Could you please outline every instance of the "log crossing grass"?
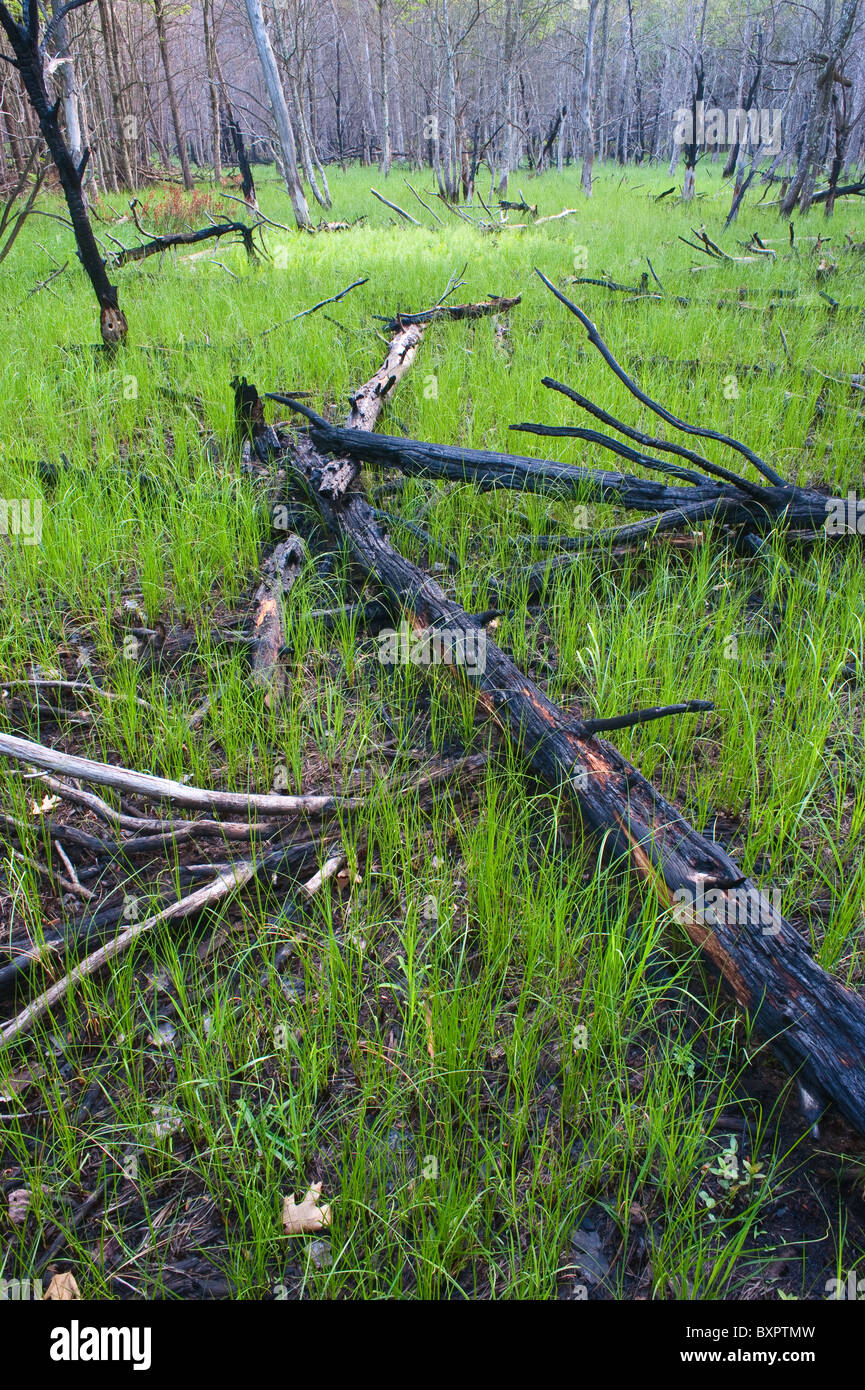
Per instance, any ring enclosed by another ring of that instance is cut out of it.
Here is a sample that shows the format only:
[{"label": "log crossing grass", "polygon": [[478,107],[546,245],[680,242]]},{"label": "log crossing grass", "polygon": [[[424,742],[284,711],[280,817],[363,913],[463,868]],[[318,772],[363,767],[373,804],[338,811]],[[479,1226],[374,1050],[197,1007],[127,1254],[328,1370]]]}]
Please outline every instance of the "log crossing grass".
[{"label": "log crossing grass", "polygon": [[[368,817],[343,827],[350,869],[299,912],[266,882],[210,915],[199,930],[157,929],[138,953],[82,984],[28,1042],[0,1054],[3,1171],[33,1194],[28,1222],[8,1229],[3,1277],[33,1277],[53,1240],[86,1296],[183,1291],[183,1279],[209,1278],[241,1296],[572,1297],[737,1298],[746,1287],[813,1298],[865,1253],[859,1208],[837,1218],[862,1182],[862,1149],[830,1118],[822,1143],[840,1158],[827,1179],[784,1078],[701,968],[672,912],[582,848],[567,809],[504,751],[479,775],[476,805],[442,796],[432,810],[375,796]],[[507,432],[510,423],[591,424],[541,377],[562,381],[643,431],[659,432],[534,275],[536,265],[581,306],[643,389],[681,418],[739,437],[788,479],[842,496],[862,493],[863,343],[865,211],[856,198],[794,220],[795,247],[775,211],[747,197],[736,226],[721,234],[731,194],[715,165],[699,164],[696,202],[653,201],[670,183],[664,171],[598,167],[591,201],[580,195],[577,169],[522,184],[541,217],[575,206],[575,216],[493,234],[476,230],[429,198],[427,177],[408,175],[444,222],[434,222],[394,173],[381,190],[425,225],[409,226],[371,196],[379,172],[355,168],[332,176],[333,220],[366,219],[347,231],[316,235],[266,230],[269,260],[252,266],[240,246],[166,254],[116,272],[130,340],[112,359],[99,352],[93,297],[62,224],[33,216],[0,271],[0,492],[39,513],[40,542],[27,545],[8,506],[0,546],[0,685],[4,731],[189,784],[243,793],[361,791],[420,773],[439,755],[485,747],[490,732],[470,693],[412,664],[387,669],[356,610],[334,623],[317,616],[356,600],[356,577],[340,553],[304,570],[286,598],[286,704],[269,706],[250,680],[245,651],[217,643],[215,630],[242,627],[258,582],[261,550],[275,541],[266,480],[242,469],[233,431],[233,376],[305,400],[336,422],[383,357],[384,318],[430,307],[465,265],[457,302],[522,295],[507,316],[432,325],[380,423],[384,433],[615,469],[616,460],[590,443]],[[712,714],[617,732],[616,745],[702,831],[715,826],[738,862],[812,942],[818,960],[848,986],[863,987],[865,773],[862,741],[863,575],[859,542],[767,545],[743,559],[709,526],[697,526],[687,547],[659,539],[617,561],[588,554],[553,579],[542,609],[517,603],[496,621],[495,640],[556,701],[589,718],[696,697],[715,702]],[[377,503],[433,539],[394,526],[393,541],[420,564],[454,551],[462,569],[436,578],[470,612],[496,604],[495,580],[552,553],[536,537],[571,536],[636,518],[612,506],[412,478]],[[32,862],[48,853],[32,806],[45,792],[4,765],[0,810],[31,827],[27,846],[2,823],[4,941],[41,937],[61,911]],[[333,1213],[322,1246],[281,1234],[282,1197],[321,1180]],[[778,1272],[798,1195],[816,1190],[826,1210],[802,1259]],[[120,699],[26,696],[10,683],[31,673],[93,681]],[[198,654],[158,667],[141,658],[158,625],[198,634]],[[776,257],[717,261],[682,244],[700,226],[733,257],[754,230]],[[638,295],[563,282],[571,274],[639,286],[649,256],[656,275]],[[580,1265],[585,1218],[602,1233],[607,1270]],[[138,240],[132,220],[94,222],[107,251]],[[266,177],[258,192],[266,216],[288,221],[288,196]],[[135,890],[143,919],[156,881],[141,869]],[[294,317],[363,276],[368,282],[311,315]],[[759,478],[743,460],[711,444],[708,456]],[[122,217],[124,200],[109,198],[100,218]],[[70,267],[36,294],[58,261]]]}]

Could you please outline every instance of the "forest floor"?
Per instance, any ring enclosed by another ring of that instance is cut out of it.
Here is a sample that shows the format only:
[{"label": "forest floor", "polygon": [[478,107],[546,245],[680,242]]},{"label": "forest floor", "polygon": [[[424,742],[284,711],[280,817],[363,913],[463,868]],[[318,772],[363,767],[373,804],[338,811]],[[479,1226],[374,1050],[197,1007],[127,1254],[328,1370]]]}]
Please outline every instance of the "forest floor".
[{"label": "forest floor", "polygon": [[[194,922],[168,924],[79,988],[0,1059],[0,1278],[44,1278],[69,1269],[85,1297],[820,1299],[865,1263],[865,1145],[835,1113],[812,1136],[789,1077],[712,979],[668,910],[582,842],[570,809],[532,777],[440,670],[381,664],[377,637],[354,612],[332,626],[314,615],[374,594],[320,528],[287,603],[286,705],[270,708],[250,681],[246,649],[219,634],[243,630],[273,532],[265,478],[240,464],[231,378],[244,375],[262,391],[307,392],[315,410],[341,423],[351,393],[384,358],[384,316],[431,307],[456,272],[466,281],[450,302],[522,295],[509,315],[433,325],[381,422],[387,433],[616,467],[595,445],[508,433],[511,422],[586,423],[541,377],[559,378],[634,425],[654,428],[532,271],[535,265],[582,306],[644,389],[678,415],[742,438],[790,480],[861,497],[865,403],[849,377],[863,368],[865,209],[857,198],[794,220],[795,244],[759,186],[725,234],[730,186],[705,162],[692,206],[665,197],[666,171],[599,167],[591,202],[581,196],[577,171],[515,179],[542,216],[575,207],[575,216],[494,235],[474,229],[424,192],[440,223],[417,204],[401,178],[358,168],[332,172],[333,218],[366,219],[349,230],[311,236],[266,228],[268,259],[253,265],[238,246],[155,257],[117,272],[130,342],[111,358],[98,350],[93,298],[61,222],[32,217],[0,271],[0,469],[3,497],[41,501],[41,541],[0,535],[0,730],[205,788],[365,792],[369,809],[313,836],[346,847],[350,867],[298,912],[284,909],[291,881],[260,882]],[[601,716],[690,697],[714,700],[712,713],[622,731],[615,744],[703,833],[721,840],[847,986],[864,988],[865,758],[861,728],[865,579],[858,545],[768,546],[745,560],[708,524],[684,546],[659,539],[623,559],[582,556],[552,581],[542,605],[522,605],[498,619],[494,639],[566,708]],[[106,824],[4,763],[0,786],[0,965],[59,923],[108,902],[181,891],[181,867],[226,860],[238,847],[202,839],[108,870],[82,849],[73,865],[86,895],[64,895],[47,819],[102,837]],[[631,519],[618,508],[414,479],[382,496],[394,542],[472,612],[492,605],[490,582],[548,554],[535,539]],[[382,781],[410,781],[445,759],[491,749],[472,794],[443,791],[431,808],[389,797]],[[316,1233],[285,1235],[282,1200],[319,1182],[332,1219]],[[734,258],[754,230],[776,257],[712,260],[679,241],[702,224]],[[665,294],[655,298],[565,282],[573,274],[638,286],[649,257]],[[138,240],[121,197],[100,205],[99,236]],[[289,200],[270,172],[259,188],[263,212],[285,223]],[[400,223],[368,193],[372,184],[426,225]],[[362,276],[368,281],[334,305],[290,319]],[[90,683],[107,695],[33,685],[34,678]],[[142,807],[97,787],[110,805],[141,815]],[[131,629],[166,635],[160,656]],[[399,522],[423,526],[433,548]]]}]

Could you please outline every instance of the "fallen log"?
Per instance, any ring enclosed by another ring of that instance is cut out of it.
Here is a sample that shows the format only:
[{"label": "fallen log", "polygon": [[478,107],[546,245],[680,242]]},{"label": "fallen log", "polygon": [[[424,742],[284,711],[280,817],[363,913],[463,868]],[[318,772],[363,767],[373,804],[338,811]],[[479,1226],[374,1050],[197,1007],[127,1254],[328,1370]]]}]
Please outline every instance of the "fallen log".
[{"label": "fallen log", "polygon": [[[735,486],[759,496],[760,488],[703,456],[675,442],[663,440],[632,427],[596,405],[588,398],[569,387],[549,377],[543,377],[542,384],[547,388],[561,393],[601,422],[645,447],[671,453],[692,463],[702,472],[729,482]],[[706,480],[690,471],[685,475],[690,482],[701,484]],[[511,429],[539,431],[537,426],[512,425]]]},{"label": "fallen log", "polygon": [[374,428],[387,396],[399,382],[413,363],[423,335],[423,324],[410,324],[398,331],[393,339],[384,361],[376,373],[360,387],[351,399],[351,409],[348,419],[350,428],[367,431]]},{"label": "fallen log", "polygon": [[487,315],[493,312],[507,312],[521,302],[521,295],[510,298],[490,294],[485,301],[452,306],[440,304],[428,310],[412,313],[399,313],[390,319],[376,315],[385,325],[386,330],[395,334],[400,328],[413,324],[427,324],[437,319],[459,320],[470,319]]},{"label": "fallen log", "polygon": [[[526,456],[467,449],[333,426],[298,399],[279,393],[268,393],[268,398],[289,406],[311,422],[310,437],[319,452],[344,454],[374,465],[397,468],[408,476],[425,476],[473,484],[484,490],[499,488],[550,495],[564,499],[577,497],[599,501],[618,501],[632,510],[655,511],[688,504],[699,498],[707,500],[724,496],[724,488],[708,483],[702,488],[668,486],[634,476]],[[669,473],[670,466],[645,456],[654,469]]]},{"label": "fallen log", "polygon": [[[758,485],[704,459],[703,465],[722,478],[732,479],[729,487],[703,478],[688,487],[664,485],[638,477],[532,457],[469,449],[333,426],[302,402],[279,393],[268,393],[268,397],[291,407],[310,421],[309,438],[322,453],[338,452],[373,465],[397,468],[408,476],[426,476],[473,484],[484,490],[501,488],[590,501],[618,502],[625,508],[646,512],[680,512],[682,525],[718,514],[730,524],[746,523],[765,531],[781,523],[788,528],[823,526],[833,510],[842,516],[846,501],[782,482],[778,486]],[[599,432],[572,427],[522,424],[510,428],[537,434],[576,437],[602,446],[635,463],[691,482],[697,475],[640,452]],[[662,440],[656,445],[697,460],[700,456]]]},{"label": "fallen log", "polygon": [[219,239],[227,235],[235,234],[242,242],[250,259],[255,259],[256,254],[253,239],[255,228],[243,222],[233,221],[220,223],[193,231],[168,233],[154,237],[149,241],[130,248],[124,247],[110,257],[110,264],[114,267],[120,268],[130,263],[139,261],[177,246],[194,245],[207,240]]},{"label": "fallen log", "polygon": [[865,196],[865,179],[860,181],[834,188],[823,189],[814,194],[811,200],[812,204],[819,204],[825,202],[832,196],[836,198],[844,196],[856,195]]},{"label": "fallen log", "polygon": [[298,536],[292,535],[277,545],[262,567],[262,582],[255,594],[252,624],[255,642],[251,655],[252,678],[254,683],[265,690],[265,702],[269,707],[282,699],[285,693],[285,676],[280,661],[280,654],[285,642],[282,604],[284,598],[299,577],[304,560],[305,546]]},{"label": "fallen log", "polygon": [[[479,704],[521,751],[534,772],[575,806],[586,833],[597,837],[614,859],[626,864],[653,889],[663,910],[668,908],[731,991],[736,1002],[810,1096],[812,1114],[830,1097],[858,1132],[865,1136],[865,1000],[829,975],[813,960],[805,940],[752,880],[746,878],[722,847],[698,834],[679,812],[613,747],[552,702],[431,578],[406,560],[382,534],[371,506],[356,489],[335,500],[320,490],[319,481],[326,462],[309,437],[290,445],[286,462],[296,482],[316,504],[327,526],[346,544],[362,570],[379,584],[396,614],[404,615],[418,635],[446,638],[457,659],[444,664],[477,690]],[[735,442],[753,461],[757,457]]]},{"label": "fallen log", "polygon": [[[391,341],[386,358],[374,376],[362,385],[351,399],[351,410],[348,418],[354,432],[365,434],[374,428],[386,398],[413,363],[425,330],[425,323],[419,323],[400,328]],[[324,494],[335,498],[344,494],[353,482],[360,468],[358,460],[342,456],[332,459],[324,465],[320,485]],[[290,402],[293,398],[270,395],[271,399]],[[253,387],[246,390],[252,390],[260,406],[258,394]],[[236,395],[239,410],[240,397]]]}]

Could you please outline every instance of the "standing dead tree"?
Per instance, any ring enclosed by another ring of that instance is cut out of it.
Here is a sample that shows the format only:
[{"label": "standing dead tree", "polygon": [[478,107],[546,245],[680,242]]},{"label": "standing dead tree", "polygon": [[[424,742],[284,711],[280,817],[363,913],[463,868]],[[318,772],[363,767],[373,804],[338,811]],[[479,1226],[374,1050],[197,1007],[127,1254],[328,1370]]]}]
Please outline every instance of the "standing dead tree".
[{"label": "standing dead tree", "polygon": [[60,124],[61,101],[49,97],[45,77],[45,61],[48,45],[59,23],[69,12],[85,4],[89,0],[71,0],[56,12],[40,42],[40,19],[36,0],[24,0],[21,21],[16,20],[5,3],[0,3],[0,23],[13,50],[14,62],[48,148],[57,169],[73,228],[80,260],[90,280],[100,307],[100,327],[103,340],[109,346],[125,340],[129,327],[118,303],[117,287],[110,283],[105,264],[90,224],[83,187],[83,178],[90,151],[85,150],[80,161],[75,162]]},{"label": "standing dead tree", "polygon": [[[828,187],[823,192],[823,196],[816,195],[812,201],[825,201],[825,215],[828,219],[833,215],[835,202],[839,195],[838,180],[844,164],[852,131],[865,113],[865,102],[854,117],[850,108],[850,83],[839,66],[838,83],[841,93],[833,92],[832,103],[834,130],[834,151],[830,169]],[[851,192],[849,185],[845,191]]]},{"label": "standing dead tree", "polygon": [[25,170],[13,188],[0,216],[0,239],[1,241],[10,219],[14,216],[8,236],[0,247],[0,263],[6,258],[32,209],[44,178],[45,168],[36,169],[35,179],[22,208],[16,207],[16,201],[24,190],[30,175],[37,163],[39,151],[38,147],[34,147]]},{"label": "standing dead tree", "polygon": [[704,68],[702,54],[698,54],[695,63],[694,74],[695,82],[692,100],[691,123],[691,138],[686,143],[684,149],[684,159],[685,169],[682,193],[682,201],[693,200],[695,192],[696,166],[699,155],[699,136],[698,131],[700,124],[699,113],[702,109],[704,90]]},{"label": "standing dead tree", "polygon": [[580,97],[580,115],[583,128],[583,156],[581,180],[583,190],[586,196],[591,196],[595,137],[593,113],[594,107],[593,73],[594,41],[599,0],[589,0],[585,55]]},{"label": "standing dead tree", "polygon": [[297,157],[294,133],[273,49],[266,27],[260,0],[245,0],[251,30],[258,54],[273,116],[276,127],[283,174],[292,204],[297,226],[306,229],[311,227],[311,220],[297,165]]},{"label": "standing dead tree", "polygon": [[258,205],[253,176],[246,152],[244,140],[236,120],[233,109],[227,97],[223,92],[222,123],[230,135],[237,164],[240,172],[243,198],[250,211],[258,212]]},{"label": "standing dead tree", "polygon": [[782,201],[780,211],[782,216],[789,217],[798,203],[800,211],[805,212],[814,200],[814,189],[831,109],[834,86],[840,79],[840,68],[857,16],[859,0],[845,0],[835,25],[831,24],[831,5],[826,1],[819,40],[820,50],[812,55],[811,61],[818,65],[814,94],[804,138],[799,165]]},{"label": "standing dead tree", "polygon": [[550,123],[545,141],[536,165],[536,172],[541,173],[552,158],[552,152],[555,141],[559,134],[562,123],[567,113],[567,107],[563,106],[555,114]]},{"label": "standing dead tree", "polygon": [[194,185],[190,165],[186,139],[183,129],[173,76],[169,59],[167,31],[167,19],[164,0],[153,0],[158,46],[163,69],[176,144],[181,165],[184,186],[187,191],[193,191]]}]

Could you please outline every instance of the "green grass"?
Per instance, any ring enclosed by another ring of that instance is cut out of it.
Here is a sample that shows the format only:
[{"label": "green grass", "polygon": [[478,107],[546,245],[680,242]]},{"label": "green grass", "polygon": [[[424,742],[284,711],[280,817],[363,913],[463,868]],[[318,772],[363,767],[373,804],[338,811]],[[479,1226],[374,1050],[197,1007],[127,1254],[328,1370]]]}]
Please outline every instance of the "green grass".
[{"label": "green grass", "polygon": [[[58,1237],[52,1268],[72,1268],[85,1296],[178,1292],[177,1262],[202,1251],[238,1297],[556,1297],[584,1284],[590,1297],[739,1298],[747,1288],[811,1298],[862,1259],[862,1154],[831,1121],[822,1142],[807,1139],[772,1057],[707,977],[670,915],[581,843],[567,807],[527,777],[518,757],[502,748],[482,776],[476,808],[442,797],[431,812],[375,792],[367,816],[342,828],[350,852],[367,836],[354,885],[332,885],[295,921],[269,884],[208,915],[204,931],[176,925],[80,988],[30,1040],[0,1055],[3,1184],[32,1190],[27,1224],[3,1229],[2,1277],[32,1276]],[[402,669],[387,683],[371,636],[354,622],[328,632],[312,612],[344,603],[357,579],[339,553],[325,573],[309,567],[287,602],[289,698],[278,715],[251,689],[243,655],[210,644],[211,629],[245,616],[271,523],[262,487],[241,470],[232,435],[232,376],[239,372],[263,390],[309,390],[313,406],[336,419],[385,352],[375,316],[428,307],[465,264],[458,300],[522,294],[502,337],[489,319],[434,326],[381,424],[388,433],[616,466],[591,445],[508,434],[510,422],[577,423],[575,408],[539,383],[550,374],[652,433],[659,423],[628,395],[532,272],[537,265],[558,284],[572,272],[636,284],[649,257],[669,297],[658,302],[576,285],[569,290],[643,388],[683,418],[739,436],[789,478],[842,493],[861,489],[862,397],[836,380],[861,366],[861,262],[844,237],[862,242],[865,217],[855,199],[796,223],[795,251],[774,211],[749,200],[721,244],[734,256],[753,228],[779,254],[773,263],[710,262],[677,240],[702,222],[717,241],[731,196],[716,167],[700,165],[696,204],[655,203],[665,172],[603,168],[586,203],[574,170],[531,183],[541,215],[575,206],[575,217],[493,237],[476,232],[436,203],[437,226],[394,176],[386,193],[429,225],[399,225],[368,193],[372,170],[333,174],[334,218],[367,219],[347,232],[315,236],[267,231],[271,263],[249,266],[240,247],[192,261],[169,255],[117,273],[130,344],[111,360],[80,347],[97,340],[95,304],[60,223],[33,217],[0,272],[0,472],[4,497],[43,498],[42,544],[0,538],[0,674],[73,673],[83,652],[99,685],[122,698],[83,702],[99,718],[59,729],[31,706],[3,716],[7,730],[201,785],[268,791],[281,767],[292,790],[408,777],[454,744],[483,748],[489,735],[470,698],[438,674]],[[712,715],[622,732],[617,746],[702,829],[722,812],[732,824],[735,855],[812,940],[819,961],[850,986],[862,987],[865,793],[860,694],[839,673],[863,658],[863,576],[858,543],[797,551],[774,537],[759,560],[739,560],[708,526],[692,551],[657,543],[620,565],[582,559],[551,585],[544,608],[503,617],[494,637],[565,706],[601,715],[695,696],[715,700]],[[575,503],[410,480],[382,505],[425,528],[464,562],[461,574],[439,578],[465,606],[485,607],[489,580],[547,553],[516,538],[575,531]],[[59,914],[44,878],[10,853],[16,837],[4,830],[3,937],[38,934]],[[132,599],[150,624],[189,622],[202,637],[200,659],[154,673],[123,653]],[[325,1247],[281,1235],[281,1198],[320,1179],[334,1212]],[[605,1280],[581,1275],[572,1235],[587,1217],[604,1231]],[[4,766],[2,810],[25,819],[35,788]],[[369,283],[314,316],[283,322],[363,275]],[[820,282],[811,238],[829,233],[837,270]],[[259,188],[264,212],[286,221],[287,197],[271,179]],[[50,486],[38,482],[35,462],[63,456],[74,466]],[[592,527],[630,518],[610,506],[588,505]],[[45,291],[27,293],[54,268],[48,254],[71,264]],[[426,548],[401,529],[393,539],[421,565]],[[732,1134],[738,1143],[739,1180],[723,1177]],[[212,710],[194,731],[187,721],[208,693]],[[34,817],[30,860],[47,853]],[[132,242],[132,227],[96,225]]]}]

